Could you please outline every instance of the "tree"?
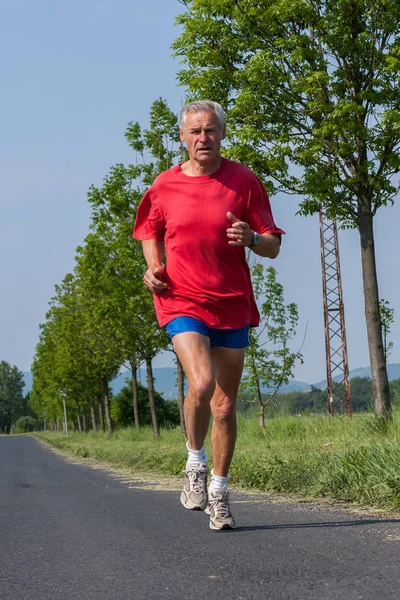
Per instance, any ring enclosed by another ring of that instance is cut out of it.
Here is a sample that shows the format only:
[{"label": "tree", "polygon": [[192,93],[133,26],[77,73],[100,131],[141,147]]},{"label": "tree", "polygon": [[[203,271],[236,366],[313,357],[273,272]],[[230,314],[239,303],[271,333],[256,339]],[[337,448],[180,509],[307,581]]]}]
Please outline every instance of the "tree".
[{"label": "tree", "polygon": [[383,346],[384,351],[385,363],[387,363],[388,356],[393,348],[393,342],[388,340],[391,330],[391,326],[394,322],[394,310],[389,306],[389,302],[381,298],[380,303],[380,310],[382,330]]},{"label": "tree", "polygon": [[20,409],[23,404],[23,389],[24,385],[23,378],[23,374],[16,366],[12,366],[5,361],[0,361],[0,433],[10,433],[11,426],[21,415]]},{"label": "tree", "polygon": [[[103,372],[96,362],[96,348],[93,349],[95,330],[89,321],[88,313],[90,308],[83,295],[81,283],[75,275],[67,274],[61,284],[55,286],[55,295],[50,301],[45,323],[41,325],[41,332],[32,367],[33,379],[32,398],[31,403],[37,413],[48,421],[58,423],[63,420],[62,393],[66,401],[68,419],[76,423],[78,431],[86,430],[86,411],[90,408],[92,427],[96,430],[95,400],[99,403],[99,418],[102,423]],[[102,336],[106,335],[103,329]],[[101,343],[106,343],[103,338]]]},{"label": "tree", "polygon": [[399,189],[400,149],[400,3],[396,0],[308,0],[296,2],[288,0],[188,0],[181,2],[188,10],[177,18],[184,31],[174,43],[175,53],[188,65],[180,74],[181,83],[187,86],[191,97],[212,97],[228,109],[228,155],[252,167],[267,183],[269,190],[303,194],[299,210],[304,214],[314,214],[322,205],[328,218],[336,218],[344,226],[359,229],[366,322],[374,391],[375,407],[378,416],[390,417],[390,394],[383,347],[374,241],[373,219],[378,209],[393,202]]},{"label": "tree", "polygon": [[90,406],[92,425],[96,429],[95,398],[98,402],[100,425],[103,429],[103,406],[109,434],[112,433],[109,384],[123,364],[128,363],[132,372],[132,398],[134,423],[139,427],[138,390],[136,372],[141,361],[146,362],[149,404],[155,438],[159,435],[152,369],[152,358],[168,344],[165,331],[158,326],[151,297],[143,284],[143,277],[146,267],[141,247],[131,238],[136,209],[144,191],[161,171],[170,167],[181,152],[175,146],[179,142],[177,119],[162,99],[153,103],[150,113],[150,129],[142,130],[138,123],[129,123],[126,136],[136,155],[136,164],[126,166],[119,164],[112,168],[100,188],[91,187],[87,196],[92,208],[91,231],[77,251],[74,273],[67,275],[51,301],[36,353],[33,368],[34,378],[32,400],[37,410],[59,424],[62,413],[60,403],[60,389],[65,395],[69,417],[75,418],[79,432],[86,429],[86,412]]},{"label": "tree", "polygon": [[[271,267],[266,268],[258,262],[252,269],[252,276],[255,298],[259,301],[263,300],[260,307],[261,322],[259,328],[250,330],[250,344],[246,351],[244,374],[242,381],[242,389],[251,391],[257,400],[260,428],[265,435],[265,412],[268,405],[276,396],[281,385],[287,383],[293,376],[294,366],[297,360],[302,360],[301,352],[291,352],[289,345],[290,340],[295,336],[298,319],[298,313],[297,306],[293,303],[285,304],[282,285],[277,282],[275,269]],[[268,388],[268,396],[262,395],[262,386]]]},{"label": "tree", "polygon": [[[132,391],[132,380],[112,399],[111,410],[111,415],[117,427],[121,427],[130,426],[134,424],[131,407]],[[164,426],[176,426],[179,422],[179,408],[177,402],[173,401],[166,401],[161,394],[155,391],[154,393],[157,422]],[[138,402],[139,416],[141,424],[147,426],[152,425],[152,417],[148,400],[148,390],[138,382]]]},{"label": "tree", "polygon": [[399,409],[400,407],[400,379],[397,379],[390,381],[391,397],[393,403],[396,408]]},{"label": "tree", "polygon": [[144,361],[146,365],[149,402],[152,417],[154,436],[159,436],[153,381],[152,361],[158,352],[167,347],[167,337],[164,330],[159,328],[154,311],[153,300],[142,282],[146,266],[140,244],[132,240],[132,231],[136,210],[146,188],[150,186],[159,173],[171,167],[181,154],[177,118],[163,99],[159,99],[152,104],[150,112],[150,129],[144,129],[135,121],[128,125],[125,135],[135,154],[135,164],[126,166],[119,164],[112,168],[101,188],[92,187],[87,195],[92,207],[92,232],[87,239],[88,250],[92,249],[90,258],[95,279],[92,285],[97,285],[108,300],[108,312],[121,336],[124,359],[131,367],[133,381],[132,392],[135,426],[139,426],[138,395],[136,373],[139,362]]},{"label": "tree", "polygon": [[35,431],[38,429],[38,424],[36,420],[31,416],[22,416],[17,419],[15,426],[14,432],[18,434],[19,433],[25,433]]}]

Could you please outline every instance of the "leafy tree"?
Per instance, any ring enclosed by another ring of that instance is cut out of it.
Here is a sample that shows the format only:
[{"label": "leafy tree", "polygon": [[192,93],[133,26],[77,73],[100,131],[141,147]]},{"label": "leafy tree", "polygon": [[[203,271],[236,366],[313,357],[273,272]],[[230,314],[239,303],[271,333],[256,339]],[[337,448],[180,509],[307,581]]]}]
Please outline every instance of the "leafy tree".
[{"label": "leafy tree", "polygon": [[353,411],[358,412],[365,412],[371,409],[373,405],[373,395],[372,382],[370,378],[366,377],[355,377],[350,380],[350,386],[352,403]]},{"label": "leafy tree", "polygon": [[177,118],[168,107],[164,100],[160,99],[152,104],[150,112],[150,129],[142,129],[139,123],[130,122],[125,135],[135,154],[135,164],[126,166],[119,164],[112,168],[101,188],[91,187],[88,197],[92,207],[92,234],[86,239],[88,250],[92,249],[90,258],[95,279],[94,285],[100,286],[108,300],[108,313],[120,333],[124,359],[132,371],[132,401],[135,426],[139,426],[138,393],[136,374],[139,363],[143,361],[146,365],[149,400],[155,438],[159,435],[153,383],[152,361],[156,354],[167,346],[167,336],[157,323],[152,298],[143,284],[143,277],[146,267],[140,244],[132,240],[132,231],[136,210],[146,188],[150,186],[159,173],[171,167],[181,154],[179,140]]},{"label": "leafy tree", "polygon": [[41,327],[41,332],[32,368],[33,378],[32,398],[31,402],[37,413],[48,420],[57,422],[63,419],[62,393],[66,401],[68,419],[75,422],[79,431],[86,430],[86,410],[90,407],[92,426],[96,430],[95,402],[103,395],[103,383],[94,358],[94,354],[88,333],[88,307],[84,303],[78,280],[74,275],[68,274],[60,285],[55,286],[55,296],[51,299],[45,322]]},{"label": "leafy tree", "polygon": [[24,402],[23,391],[24,383],[23,378],[23,374],[16,366],[12,366],[5,361],[0,361],[0,432],[9,433],[12,425],[19,417]]},{"label": "leafy tree", "polygon": [[384,355],[386,364],[388,357],[393,347],[393,342],[388,340],[389,334],[390,336],[391,326],[394,322],[394,310],[389,306],[389,302],[381,298],[380,303],[380,308],[382,331],[383,343]]},{"label": "leafy tree", "polygon": [[19,433],[24,433],[36,431],[38,428],[38,422],[31,416],[22,416],[17,419],[15,425],[14,432],[18,434]]},{"label": "leafy tree", "polygon": [[[113,420],[117,426],[121,427],[133,425],[133,416],[131,408],[132,390],[132,380],[112,399],[111,414]],[[166,401],[161,394],[155,391],[154,394],[157,419],[158,423],[164,426],[176,426],[179,422],[179,407],[176,401]],[[148,390],[138,382],[138,404],[140,421],[142,425],[152,425],[152,417],[148,400]]]},{"label": "leafy tree", "polygon": [[[294,366],[297,360],[302,360],[301,352],[292,352],[289,346],[289,341],[295,336],[298,317],[297,305],[293,303],[285,304],[283,286],[277,282],[275,269],[271,267],[266,268],[259,263],[252,268],[252,277],[255,297],[257,301],[262,301],[260,308],[261,323],[259,328],[250,330],[250,344],[246,351],[244,374],[242,381],[242,389],[251,391],[257,402],[258,406],[259,420],[261,431],[266,434],[265,421],[265,411],[267,406],[275,397],[281,385],[287,383],[293,376]],[[261,391],[262,386],[269,388],[269,393],[265,398]]]},{"label": "leafy tree", "polygon": [[132,240],[132,231],[136,208],[145,190],[161,171],[172,166],[180,151],[174,147],[179,140],[176,116],[169,109],[161,98],[152,105],[150,113],[150,129],[142,130],[138,123],[130,123],[125,136],[136,154],[136,164],[126,167],[120,164],[113,167],[100,188],[91,187],[88,196],[92,209],[91,231],[77,251],[74,273],[67,275],[52,299],[41,333],[33,367],[34,379],[32,401],[37,410],[58,424],[62,418],[60,390],[65,394],[68,416],[76,421],[79,431],[86,431],[86,412],[90,406],[93,428],[96,429],[95,401],[98,401],[100,425],[103,429],[103,403],[108,432],[112,433],[109,384],[123,363],[127,362],[132,370],[132,392],[134,424],[139,427],[139,417],[136,373],[140,362],[144,361],[147,367],[149,403],[155,438],[159,435],[153,383],[152,358],[168,344],[166,334],[157,324],[152,300],[143,283],[145,263],[140,245]]},{"label": "leafy tree", "polygon": [[390,381],[390,384],[391,398],[394,406],[399,409],[400,407],[400,379],[397,379]]},{"label": "leafy tree", "polygon": [[188,9],[177,18],[183,32],[174,43],[174,51],[188,67],[180,72],[180,82],[189,89],[190,98],[209,97],[219,101],[228,109],[228,155],[252,167],[268,184],[269,190],[303,194],[300,209],[303,214],[314,214],[322,205],[328,218],[336,218],[344,226],[359,229],[366,321],[373,382],[376,413],[388,419],[390,413],[390,394],[383,347],[374,242],[373,219],[378,209],[393,202],[399,189],[400,149],[400,3],[396,0],[313,0],[295,2],[290,0],[187,0],[181,3]]}]

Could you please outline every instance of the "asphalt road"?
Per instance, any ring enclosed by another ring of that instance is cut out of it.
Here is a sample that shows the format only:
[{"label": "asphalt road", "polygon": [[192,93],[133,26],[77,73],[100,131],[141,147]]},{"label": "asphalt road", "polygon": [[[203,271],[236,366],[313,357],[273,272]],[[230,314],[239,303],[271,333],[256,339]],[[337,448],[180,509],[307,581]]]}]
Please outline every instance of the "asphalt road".
[{"label": "asphalt road", "polygon": [[393,517],[376,517],[309,504],[273,502],[264,496],[253,496],[232,492],[232,505],[238,528],[230,532],[212,532],[208,527],[208,518],[204,513],[187,511],[180,504],[178,491],[153,490],[115,478],[110,472],[67,462],[32,437],[0,437],[0,598],[10,600],[71,600],[168,599],[181,600],[215,599],[332,600],[369,599],[373,600],[400,599],[400,519]]}]

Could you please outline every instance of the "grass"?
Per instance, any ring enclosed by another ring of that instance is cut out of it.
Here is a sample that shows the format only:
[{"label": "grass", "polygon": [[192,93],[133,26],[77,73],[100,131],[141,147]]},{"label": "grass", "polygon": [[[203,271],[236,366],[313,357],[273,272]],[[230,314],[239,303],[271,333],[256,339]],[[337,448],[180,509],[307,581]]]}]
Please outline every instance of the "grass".
[{"label": "grass", "polygon": [[[257,418],[238,417],[238,440],[231,470],[231,482],[243,488],[292,495],[306,499],[322,498],[389,510],[399,510],[400,503],[400,412],[394,412],[392,422],[384,423],[371,414],[355,415],[351,421],[344,417],[329,418],[324,416],[278,417],[267,421],[267,437],[260,433]],[[63,434],[44,432],[34,435],[75,456],[88,457],[117,466],[131,467],[137,473],[153,472],[162,475],[178,475],[183,470],[186,458],[185,441],[178,429],[162,429],[160,439],[154,441],[151,429],[145,428],[138,431],[132,428],[117,430],[111,438],[102,433],[72,434],[67,439]],[[206,446],[210,457],[210,447],[207,439]]]}]

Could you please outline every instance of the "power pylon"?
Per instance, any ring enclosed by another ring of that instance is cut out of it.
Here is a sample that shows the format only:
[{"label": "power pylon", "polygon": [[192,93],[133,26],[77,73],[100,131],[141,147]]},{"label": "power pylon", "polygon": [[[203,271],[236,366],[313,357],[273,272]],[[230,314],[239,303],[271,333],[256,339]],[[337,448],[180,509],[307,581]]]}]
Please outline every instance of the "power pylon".
[{"label": "power pylon", "polygon": [[346,333],[339,251],[336,220],[328,220],[321,209],[319,213],[320,223],[321,253],[325,334],[328,405],[329,414],[333,416],[337,407],[341,413],[345,411],[350,418],[352,414]]}]

